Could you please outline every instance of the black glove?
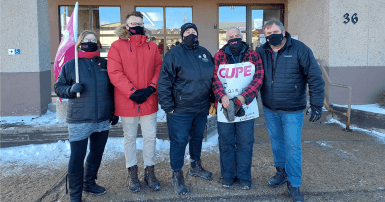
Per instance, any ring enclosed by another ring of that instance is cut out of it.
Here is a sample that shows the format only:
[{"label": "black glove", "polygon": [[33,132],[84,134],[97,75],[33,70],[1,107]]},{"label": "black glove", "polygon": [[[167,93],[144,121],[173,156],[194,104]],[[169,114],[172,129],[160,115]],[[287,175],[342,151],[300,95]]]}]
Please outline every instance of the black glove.
[{"label": "black glove", "polygon": [[112,125],[116,125],[117,124],[119,120],[119,116],[117,116],[113,115],[110,121],[111,126]]},{"label": "black glove", "polygon": [[156,89],[154,87],[150,86],[144,89],[140,89],[143,90],[143,94],[146,98],[147,99],[150,95],[156,91]]},{"label": "black glove", "polygon": [[322,115],[322,107],[311,105],[308,109],[306,113],[307,116],[310,112],[311,110],[311,116],[309,120],[310,122],[314,122],[320,119]]},{"label": "black glove", "polygon": [[73,95],[77,95],[76,94],[78,91],[79,93],[83,91],[83,85],[79,83],[76,83],[72,85],[70,89],[70,93]]},{"label": "black glove", "polygon": [[138,104],[140,104],[144,103],[147,99],[147,97],[145,97],[144,93],[144,89],[141,89],[137,90],[129,97],[130,99]]}]

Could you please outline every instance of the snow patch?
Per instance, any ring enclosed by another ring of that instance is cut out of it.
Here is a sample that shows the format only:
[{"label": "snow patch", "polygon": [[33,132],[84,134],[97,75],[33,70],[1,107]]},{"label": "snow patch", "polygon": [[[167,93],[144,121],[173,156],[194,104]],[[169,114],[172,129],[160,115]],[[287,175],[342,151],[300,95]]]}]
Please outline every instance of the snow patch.
[{"label": "snow patch", "polygon": [[[385,114],[385,108],[379,107],[381,106],[377,103],[377,104],[360,105],[351,105],[351,109],[354,109],[369,112],[383,114]],[[348,105],[344,105],[332,104],[334,106],[348,108]]]},{"label": "snow patch", "polygon": [[[56,119],[56,112],[53,112],[49,110],[47,110],[47,111],[44,115],[40,116],[16,116],[4,117],[0,117],[0,120],[1,124],[8,124],[21,123],[25,125],[30,125],[37,126],[46,125],[44,126],[51,125],[59,125],[61,124],[66,125],[66,122]],[[8,130],[11,128],[7,128]]]},{"label": "snow patch", "polygon": [[[35,165],[39,167],[53,168],[58,166],[68,164],[69,158],[71,153],[70,150],[70,145],[69,141],[62,141],[60,139],[57,143],[37,144],[27,145],[4,148],[0,148],[0,163],[1,167],[17,167],[27,165]],[[112,160],[124,156],[124,137],[110,137],[107,142],[103,156],[103,160]],[[169,155],[170,142],[169,140],[156,139],[156,158],[165,158],[162,156]],[[212,151],[218,143],[218,135],[213,135],[207,142],[203,142],[202,147],[202,151]],[[143,138],[137,138],[136,142],[137,150],[143,150]],[[6,173],[1,173],[4,175],[22,171],[21,170],[13,169]],[[189,163],[188,145],[186,148],[186,159]]]},{"label": "snow patch", "polygon": [[[360,128],[352,126],[350,126],[350,129],[359,131],[364,132],[368,134],[370,134],[380,138],[384,140],[385,142],[385,134],[383,133],[377,132],[379,131],[372,131],[365,129]],[[346,124],[342,123],[339,121],[333,118],[331,119],[327,122],[324,123],[335,123],[345,128],[346,126]]]}]

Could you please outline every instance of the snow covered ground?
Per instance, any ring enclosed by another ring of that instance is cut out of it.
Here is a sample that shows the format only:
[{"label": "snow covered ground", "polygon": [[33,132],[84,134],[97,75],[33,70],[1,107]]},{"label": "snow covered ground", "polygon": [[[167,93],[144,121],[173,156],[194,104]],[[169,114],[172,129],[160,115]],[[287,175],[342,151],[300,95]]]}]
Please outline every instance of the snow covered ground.
[{"label": "snow covered ground", "polygon": [[[67,165],[70,154],[70,145],[68,141],[59,141],[55,143],[32,145],[28,145],[5,148],[0,148],[0,165],[3,167],[16,167],[19,165],[32,165],[50,167],[54,167],[58,165]],[[1,124],[22,123],[26,125],[30,125],[39,126],[44,125],[67,124],[56,120],[56,112],[47,111],[47,113],[39,117],[34,116],[12,117],[1,117]],[[111,160],[124,155],[123,148],[124,139],[121,137],[112,137],[108,139],[103,158],[105,160]],[[156,143],[157,152],[160,156],[168,154],[169,150],[170,142],[166,140],[157,139],[157,145]],[[351,108],[385,114],[385,109],[381,108],[377,105],[368,105],[364,106],[354,105]],[[203,143],[203,150],[209,151],[214,149],[218,144],[218,135],[213,135],[208,141]],[[376,136],[385,141],[385,134],[354,127],[350,127],[354,130],[361,131]],[[164,111],[160,109],[158,113],[158,122],[166,122],[166,115]],[[143,138],[137,138],[137,150],[143,150]],[[344,127],[344,124],[332,118],[328,123],[336,123]],[[186,154],[186,160],[188,157]]]},{"label": "snow covered ground", "polygon": [[[20,167],[26,165],[32,165],[37,167],[52,168],[61,167],[64,165],[68,164],[70,153],[70,145],[69,141],[59,141],[55,143],[36,144],[5,148],[0,148],[0,164],[2,168],[10,167],[13,169],[5,169],[6,173],[0,174],[4,176],[11,174],[21,172]],[[103,157],[103,161],[112,160],[124,156],[124,137],[110,137],[107,142]],[[169,154],[170,142],[168,140],[156,139],[156,146],[157,158],[163,158]],[[218,143],[218,135],[215,135],[202,144],[202,151],[212,151]],[[143,138],[137,138],[137,150],[143,150]],[[188,149],[186,149],[186,164],[189,163]]]},{"label": "snow covered ground", "polygon": [[[351,105],[351,109],[355,109],[363,111],[371,112],[376,113],[385,114],[385,108],[380,107],[380,105],[378,104],[370,104],[366,105]],[[333,104],[333,106],[342,107],[347,108],[349,106],[347,105],[343,105]]]}]

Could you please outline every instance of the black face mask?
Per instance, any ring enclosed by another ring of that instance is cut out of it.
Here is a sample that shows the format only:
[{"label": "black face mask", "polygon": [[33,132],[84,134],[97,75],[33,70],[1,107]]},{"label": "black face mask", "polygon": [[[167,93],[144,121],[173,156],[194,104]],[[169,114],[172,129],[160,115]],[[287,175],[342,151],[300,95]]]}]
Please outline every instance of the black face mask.
[{"label": "black face mask", "polygon": [[145,35],[144,32],[144,28],[140,26],[137,26],[133,27],[129,27],[128,31],[133,35]]},{"label": "black face mask", "polygon": [[85,52],[93,52],[97,51],[98,47],[98,44],[96,43],[91,42],[87,42],[85,43],[81,43],[80,49]]},{"label": "black face mask", "polygon": [[270,45],[275,46],[280,46],[283,40],[283,38],[284,38],[282,33],[280,34],[271,34],[270,36],[266,37],[266,40]]},{"label": "black face mask", "polygon": [[228,40],[228,45],[230,50],[233,54],[234,55],[239,55],[242,49],[243,43],[242,44],[242,39],[240,38],[233,38],[235,39]]},{"label": "black face mask", "polygon": [[192,45],[198,42],[198,36],[194,34],[190,34],[190,35],[184,37],[183,41],[188,44]]}]

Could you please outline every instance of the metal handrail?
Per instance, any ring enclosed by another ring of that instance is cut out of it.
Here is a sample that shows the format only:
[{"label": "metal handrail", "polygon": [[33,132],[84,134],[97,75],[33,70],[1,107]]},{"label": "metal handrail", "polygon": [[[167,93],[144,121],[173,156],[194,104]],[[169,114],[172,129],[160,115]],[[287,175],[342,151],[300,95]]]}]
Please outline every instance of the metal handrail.
[{"label": "metal handrail", "polygon": [[330,86],[340,87],[342,88],[346,88],[349,90],[348,107],[347,112],[345,113],[331,109],[327,103],[326,101],[326,97],[325,96],[324,103],[324,107],[329,111],[333,113],[339,114],[347,117],[348,121],[347,119],[346,128],[343,130],[347,132],[351,132],[353,131],[349,128],[350,124],[351,108],[352,89],[349,85],[336,84],[331,81],[329,76],[324,67],[324,65],[321,59],[317,59],[317,60],[328,81]]}]

